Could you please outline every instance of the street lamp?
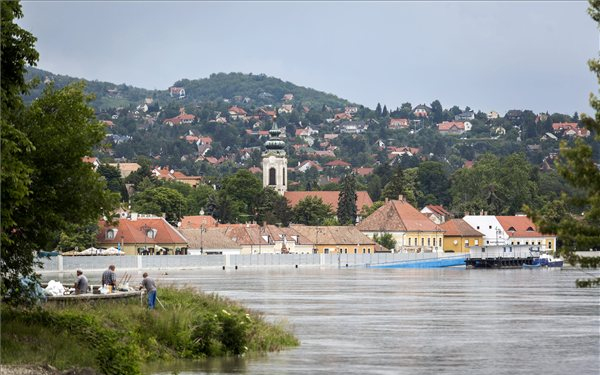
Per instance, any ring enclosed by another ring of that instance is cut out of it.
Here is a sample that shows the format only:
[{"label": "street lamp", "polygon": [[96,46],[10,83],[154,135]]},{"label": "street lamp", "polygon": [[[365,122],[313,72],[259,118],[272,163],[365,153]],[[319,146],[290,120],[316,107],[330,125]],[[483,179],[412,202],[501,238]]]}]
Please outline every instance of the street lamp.
[{"label": "street lamp", "polygon": [[201,256],[203,253],[203,233],[207,230],[204,228],[204,224],[201,224],[200,232],[201,238],[200,237],[201,243]]},{"label": "street lamp", "polygon": [[144,234],[144,252],[148,254],[147,248],[147,244],[148,230],[151,228],[146,224],[144,224],[140,229]]}]

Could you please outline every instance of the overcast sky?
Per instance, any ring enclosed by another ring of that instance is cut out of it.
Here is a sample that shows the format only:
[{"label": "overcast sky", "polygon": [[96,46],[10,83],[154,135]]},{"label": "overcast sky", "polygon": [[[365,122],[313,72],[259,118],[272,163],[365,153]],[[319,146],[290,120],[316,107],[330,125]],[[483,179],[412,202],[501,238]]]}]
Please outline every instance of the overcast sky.
[{"label": "overcast sky", "polygon": [[407,101],[415,105],[439,99],[445,109],[455,105],[485,111],[496,110],[502,114],[509,109],[530,109],[536,112],[592,113],[588,103],[589,92],[598,92],[596,79],[587,67],[587,60],[598,55],[600,44],[597,24],[586,14],[587,2],[297,2],[159,2],[155,1],[113,2],[24,2],[21,26],[35,34],[40,58],[38,67],[56,73],[153,89],[166,89],[180,78],[198,79],[220,72],[261,73],[329,93],[372,108],[379,102],[392,110]]}]

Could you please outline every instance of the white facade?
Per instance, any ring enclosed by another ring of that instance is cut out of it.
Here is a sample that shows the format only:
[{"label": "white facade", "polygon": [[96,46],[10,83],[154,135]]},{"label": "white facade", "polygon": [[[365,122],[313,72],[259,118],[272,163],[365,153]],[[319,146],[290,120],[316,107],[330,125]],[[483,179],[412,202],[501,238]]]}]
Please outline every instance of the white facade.
[{"label": "white facade", "polygon": [[496,217],[492,215],[468,215],[462,218],[466,222],[474,229],[478,231],[484,235],[482,246],[495,245],[500,245],[509,244],[509,237]]},{"label": "white facade", "polygon": [[263,177],[263,187],[271,187],[281,195],[283,195],[287,189],[287,157],[280,155],[271,155],[273,154],[263,157],[262,163]]}]

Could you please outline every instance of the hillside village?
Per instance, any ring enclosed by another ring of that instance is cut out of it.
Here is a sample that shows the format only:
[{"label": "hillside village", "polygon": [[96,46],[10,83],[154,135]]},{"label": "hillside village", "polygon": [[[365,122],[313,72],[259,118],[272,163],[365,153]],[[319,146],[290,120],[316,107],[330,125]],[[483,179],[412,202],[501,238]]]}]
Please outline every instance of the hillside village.
[{"label": "hillside village", "polygon": [[[449,251],[464,252],[471,246],[495,242],[502,227],[502,243],[535,244],[552,250],[556,237],[541,234],[522,213],[523,204],[543,209],[545,203],[559,196],[567,188],[554,169],[560,141],[587,140],[591,134],[580,126],[578,114],[538,113],[514,109],[502,115],[493,110],[477,111],[470,108],[443,108],[439,101],[415,105],[404,103],[392,110],[379,104],[374,110],[336,98],[259,75],[221,74],[199,81],[182,80],[166,90],[149,92],[120,85],[92,82],[99,105],[95,105],[97,118],[106,125],[106,139],[94,155],[84,159],[107,178],[109,188],[122,194],[123,206],[121,225],[132,226],[137,229],[110,228],[103,221],[96,241],[102,246],[120,245],[129,253],[164,251],[200,253],[231,251],[241,253],[272,252],[301,252]],[[356,197],[353,226],[340,226],[338,205],[346,176],[354,176]],[[494,234],[481,229],[482,225],[460,219],[476,212],[494,221]],[[326,208],[321,218],[303,218],[298,204],[314,209]],[[164,240],[147,235],[140,239],[140,226],[154,228],[154,234],[175,232]],[[43,84],[66,84],[70,81],[44,71]],[[256,187],[250,200],[237,195],[236,184]],[[192,234],[186,222],[202,221],[201,237]],[[372,240],[386,233],[392,236],[387,248]],[[267,198],[260,189],[273,188],[283,199]],[[279,164],[274,168],[265,163],[273,150]],[[254,84],[268,81],[269,91]],[[127,104],[115,107],[104,105],[112,101]],[[383,220],[381,210],[388,210]],[[160,195],[167,191],[171,198]]]}]

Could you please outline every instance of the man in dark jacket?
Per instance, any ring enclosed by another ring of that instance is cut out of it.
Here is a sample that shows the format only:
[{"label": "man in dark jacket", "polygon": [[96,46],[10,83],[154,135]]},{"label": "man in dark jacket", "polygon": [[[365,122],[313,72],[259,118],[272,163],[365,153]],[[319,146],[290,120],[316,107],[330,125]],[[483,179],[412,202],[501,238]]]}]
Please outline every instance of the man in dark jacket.
[{"label": "man in dark jacket", "polygon": [[103,272],[102,277],[102,284],[107,286],[112,293],[116,290],[116,286],[117,281],[116,278],[115,267],[114,265],[110,265],[107,270]]}]

